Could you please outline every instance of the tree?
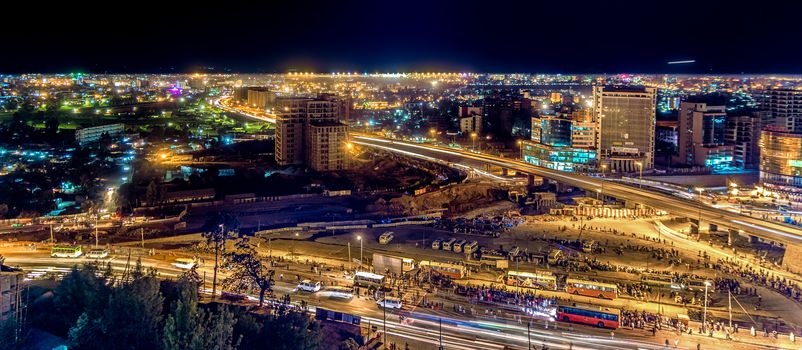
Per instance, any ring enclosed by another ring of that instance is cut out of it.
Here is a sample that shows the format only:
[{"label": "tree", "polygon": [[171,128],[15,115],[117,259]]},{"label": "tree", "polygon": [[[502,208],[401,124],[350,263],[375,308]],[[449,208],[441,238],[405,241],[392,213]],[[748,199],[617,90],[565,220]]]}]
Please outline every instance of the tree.
[{"label": "tree", "polygon": [[144,272],[138,261],[136,266],[127,279],[115,286],[110,288],[109,296],[98,303],[102,306],[98,311],[82,313],[69,332],[70,348],[77,349],[121,349],[126,350],[153,349],[158,348],[160,344],[162,314],[164,300],[159,288],[159,282],[156,278],[155,271]]},{"label": "tree", "polygon": [[239,292],[253,290],[258,290],[259,296],[259,306],[261,307],[264,302],[265,294],[272,291],[273,280],[275,270],[270,269],[260,258],[257,251],[250,245],[247,238],[243,238],[236,244],[237,250],[227,255],[229,264],[234,272],[222,282],[227,288]]},{"label": "tree", "polygon": [[45,130],[48,137],[55,137],[58,131],[60,124],[57,118],[55,117],[49,117],[45,122]]},{"label": "tree", "polygon": [[157,202],[161,202],[160,190],[158,186],[155,181],[156,180],[151,180],[146,189],[145,200],[149,206],[154,206]]},{"label": "tree", "polygon": [[265,321],[261,338],[275,345],[270,349],[279,350],[313,350],[318,348],[321,342],[320,331],[320,324],[302,312],[287,309],[281,311],[274,315],[270,315]]},{"label": "tree", "polygon": [[15,319],[12,317],[7,319],[0,322],[0,350],[12,350],[16,349],[20,341],[17,337],[18,333],[18,324]]},{"label": "tree", "polygon": [[280,350],[311,350],[318,349],[321,343],[320,324],[305,313],[286,308],[279,308],[276,312],[266,315],[246,314],[239,317],[234,333],[242,337],[238,350],[257,350],[261,349]]},{"label": "tree", "polygon": [[234,327],[237,322],[232,312],[225,306],[221,305],[211,312],[198,307],[198,284],[190,278],[181,278],[178,285],[179,298],[173,302],[172,310],[165,323],[163,335],[163,350],[202,350],[206,349],[225,350],[233,350],[237,344],[234,340]]},{"label": "tree", "polygon": [[107,282],[104,278],[99,276],[97,267],[93,265],[85,265],[81,267],[73,267],[70,273],[65,276],[55,290],[55,294],[54,303],[56,312],[54,316],[59,319],[60,326],[64,332],[77,321],[79,316],[86,315],[91,318],[99,317],[106,302],[110,291]]},{"label": "tree", "polygon": [[212,246],[214,253],[213,286],[213,299],[216,295],[217,285],[217,278],[219,266],[219,256],[224,253],[226,243],[239,228],[239,221],[237,217],[233,215],[225,213],[219,213],[212,217],[205,223],[202,235],[207,240],[207,244]]},{"label": "tree", "polygon": [[162,320],[163,298],[160,292],[159,284],[154,271],[144,274],[140,273],[142,268],[138,267],[132,275],[132,280],[115,289],[109,298],[108,304],[102,317],[105,333],[109,340],[109,348],[122,349],[153,349],[158,347],[160,343],[160,337],[159,326]]}]

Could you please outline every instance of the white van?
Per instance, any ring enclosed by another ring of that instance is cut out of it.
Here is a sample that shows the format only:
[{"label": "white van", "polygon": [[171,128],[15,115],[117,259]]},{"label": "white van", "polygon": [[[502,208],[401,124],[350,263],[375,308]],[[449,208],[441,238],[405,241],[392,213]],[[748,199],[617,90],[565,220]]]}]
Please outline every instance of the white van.
[{"label": "white van", "polygon": [[298,290],[311,293],[318,292],[321,288],[322,286],[320,282],[316,281],[312,281],[307,279],[308,280],[303,280],[297,287]]},{"label": "white van", "polygon": [[394,237],[394,233],[391,231],[390,231],[383,233],[379,238],[379,243],[383,245],[385,245],[389,243]]},{"label": "white van", "polygon": [[403,304],[401,300],[397,298],[385,298],[378,301],[377,300],[377,305],[380,307],[391,309],[400,309],[403,305]]}]

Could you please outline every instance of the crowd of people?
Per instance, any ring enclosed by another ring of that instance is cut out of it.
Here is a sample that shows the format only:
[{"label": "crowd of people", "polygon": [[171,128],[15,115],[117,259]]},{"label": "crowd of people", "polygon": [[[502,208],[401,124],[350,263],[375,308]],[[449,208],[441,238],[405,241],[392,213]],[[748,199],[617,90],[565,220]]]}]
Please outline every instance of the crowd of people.
[{"label": "crowd of people", "polygon": [[[769,273],[762,269],[757,269],[745,264],[739,264],[729,260],[717,260],[719,261],[708,263],[710,267],[725,274],[738,277],[751,283],[768,288],[798,302],[802,302],[802,289],[799,283],[777,275]],[[716,284],[737,294],[741,294],[758,295],[755,288],[743,287],[737,280],[730,278],[720,278],[716,280]]]}]

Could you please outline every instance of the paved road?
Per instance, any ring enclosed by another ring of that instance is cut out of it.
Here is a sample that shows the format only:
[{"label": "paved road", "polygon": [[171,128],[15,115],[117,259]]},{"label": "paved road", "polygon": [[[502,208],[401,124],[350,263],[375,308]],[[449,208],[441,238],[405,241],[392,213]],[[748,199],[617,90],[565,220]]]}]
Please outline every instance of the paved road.
[{"label": "paved road", "polygon": [[774,241],[797,245],[802,245],[802,230],[796,227],[779,223],[769,222],[724,210],[701,205],[699,202],[648,189],[642,189],[628,185],[583,175],[558,171],[536,166],[509,158],[445,148],[427,144],[418,144],[357,134],[352,134],[352,142],[365,146],[372,147],[414,156],[474,166],[481,164],[496,166],[555,180],[577,187],[602,193],[619,199],[631,201],[667,211],[675,215],[696,218],[701,215],[702,221],[712,223],[724,228],[731,228]]},{"label": "paved road", "polygon": [[[427,310],[416,312],[407,308],[408,315],[402,322],[398,311],[391,310],[386,313],[386,322],[387,334],[391,337],[430,344],[434,349],[439,343],[440,334],[438,330],[441,319],[443,344],[448,349],[473,349],[480,350],[514,348],[523,349],[528,347],[526,325],[501,321],[459,319],[451,315],[431,315]],[[530,334],[533,346],[540,347],[542,343],[556,349],[566,348],[572,343],[574,349],[660,349],[654,343],[642,342],[622,336],[612,341],[605,331],[586,328],[598,335],[590,335],[577,332],[568,332],[564,329],[556,330],[552,322],[550,329],[543,329],[542,320],[539,326],[533,326]],[[365,298],[338,299],[323,295],[298,292],[295,288],[295,281],[278,281],[274,289],[275,295],[291,294],[294,301],[305,300],[312,309],[319,307],[362,316],[365,324],[369,322],[380,330],[384,329],[384,312],[376,306],[373,301]],[[19,250],[5,253],[7,264],[21,267],[27,271],[47,271],[66,273],[75,264],[88,263],[95,260],[86,258],[69,259],[65,258],[50,258],[46,251],[27,252]],[[141,261],[144,267],[156,269],[161,278],[175,278],[185,271],[172,265],[168,261],[143,257]],[[121,273],[128,264],[127,256],[117,255],[99,261],[104,264],[110,262],[115,272]],[[211,266],[200,267],[199,273],[211,276]],[[299,271],[295,270],[287,274],[288,278]],[[221,273],[220,279],[225,278],[225,273]],[[577,325],[577,331],[585,329]]]}]

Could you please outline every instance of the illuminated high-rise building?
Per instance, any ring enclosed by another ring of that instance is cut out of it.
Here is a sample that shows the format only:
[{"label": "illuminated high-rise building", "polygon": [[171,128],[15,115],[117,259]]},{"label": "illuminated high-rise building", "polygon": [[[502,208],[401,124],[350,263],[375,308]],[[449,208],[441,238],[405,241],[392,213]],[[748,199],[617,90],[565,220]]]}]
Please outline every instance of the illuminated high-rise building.
[{"label": "illuminated high-rise building", "polygon": [[794,89],[770,89],[757,92],[755,98],[758,104],[759,108],[766,110],[771,122],[763,124],[783,128],[787,131],[795,133],[802,133],[802,90]]},{"label": "illuminated high-rise building", "polygon": [[725,141],[727,117],[726,107],[722,105],[711,105],[704,102],[690,101],[684,101],[680,103],[678,118],[678,152],[675,163],[716,169],[732,167],[734,148]]},{"label": "illuminated high-rise building", "polygon": [[597,125],[598,141],[598,154],[601,162],[608,164],[611,171],[630,172],[652,168],[654,164],[654,155],[656,112],[656,88],[643,87],[593,86],[593,108]]},{"label": "illuminated high-rise building", "polygon": [[595,170],[597,166],[596,133],[596,124],[592,119],[592,114],[585,110],[568,112],[564,110],[554,115],[544,115],[532,118],[531,139],[522,143],[522,152],[523,160],[528,163],[556,170],[572,172],[590,172]]},{"label": "illuminated high-rise building", "polygon": [[760,151],[759,144],[762,126],[760,117],[752,115],[731,115],[727,117],[725,138],[727,142],[733,146],[733,167],[741,169],[757,169],[759,164]]},{"label": "illuminated high-rise building", "polygon": [[252,107],[262,109],[266,109],[273,106],[276,100],[276,93],[271,91],[267,88],[262,88],[252,87],[247,89],[247,104]]},{"label": "illuminated high-rise building", "polygon": [[802,133],[792,133],[770,130],[765,130],[761,132],[760,147],[760,181],[764,188],[784,195],[797,202],[802,201]]},{"label": "illuminated high-rise building", "polygon": [[317,171],[341,170],[349,167],[346,160],[347,148],[347,126],[339,121],[341,107],[340,102],[329,99],[315,98],[280,97],[276,99],[276,138],[275,155],[278,165],[300,165],[304,164]]}]

